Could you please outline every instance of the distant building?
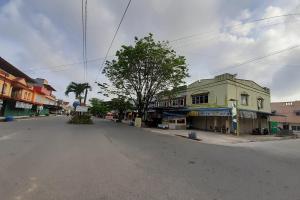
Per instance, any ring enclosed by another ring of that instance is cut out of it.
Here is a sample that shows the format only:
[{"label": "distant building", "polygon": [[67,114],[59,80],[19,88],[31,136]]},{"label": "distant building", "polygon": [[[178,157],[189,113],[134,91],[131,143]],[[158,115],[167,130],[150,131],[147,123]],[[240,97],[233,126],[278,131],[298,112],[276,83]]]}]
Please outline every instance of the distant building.
[{"label": "distant building", "polygon": [[[198,129],[225,132],[234,132],[234,129],[238,129],[238,133],[244,133],[248,134],[253,132],[253,130],[257,130],[261,131],[269,128],[269,118],[271,114],[270,99],[270,90],[257,84],[254,81],[241,79],[236,78],[236,75],[228,74],[223,74],[210,79],[205,79],[192,83],[171,98],[165,97],[156,99],[158,100],[152,103],[152,110],[161,110],[162,118],[166,115],[182,118],[183,116],[186,121],[185,124],[190,127]],[[234,103],[236,105],[238,118],[238,124],[236,128],[232,126],[233,116],[232,107]]]},{"label": "distant building", "polygon": [[277,126],[284,130],[291,130],[296,132],[300,132],[300,101],[294,101],[290,102],[277,102],[271,103],[271,107],[272,113],[273,113],[278,116],[271,116],[271,121],[273,122],[277,122],[278,124]]}]

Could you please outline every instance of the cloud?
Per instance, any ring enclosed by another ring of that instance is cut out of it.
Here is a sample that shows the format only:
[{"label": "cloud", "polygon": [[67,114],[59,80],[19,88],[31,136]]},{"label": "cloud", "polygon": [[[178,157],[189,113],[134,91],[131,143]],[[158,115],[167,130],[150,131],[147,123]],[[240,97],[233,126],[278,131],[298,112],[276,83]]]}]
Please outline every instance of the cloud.
[{"label": "cloud", "polygon": [[[161,40],[172,40],[184,36],[198,34],[197,36],[171,43],[175,50],[186,57],[192,76],[186,81],[191,82],[198,79],[211,77],[218,73],[227,72],[238,73],[240,77],[250,79],[271,88],[273,100],[282,100],[294,98],[300,98],[300,92],[295,85],[300,84],[295,80],[290,81],[290,77],[296,78],[300,70],[296,68],[299,56],[297,50],[283,53],[260,61],[235,68],[238,64],[253,58],[262,56],[274,51],[286,48],[300,43],[299,16],[278,18],[254,23],[247,23],[247,21],[266,17],[299,12],[300,7],[297,0],[281,0],[275,1],[247,0],[243,1],[231,0],[226,1],[216,0],[193,0],[185,1],[177,0],[153,1],[141,0],[132,2],[110,53],[111,56],[122,44],[129,44],[133,42],[134,36],[142,37],[150,32],[154,33],[155,38]],[[61,64],[76,63],[82,59],[81,2],[72,0],[46,0],[42,1],[30,0],[12,0],[10,1],[0,1],[0,27],[4,27],[0,33],[0,48],[1,56],[27,72],[34,77],[44,77],[58,89],[57,95],[62,98],[65,87],[71,81],[83,81],[82,64],[67,66],[60,66]],[[104,56],[127,3],[127,1],[119,0],[111,1],[102,0],[98,1],[88,1],[88,26],[87,35],[88,55],[89,59],[100,58]],[[88,80],[93,83],[103,60],[99,59],[88,64]],[[90,96],[97,94],[96,88]],[[102,74],[99,79],[104,80]],[[32,69],[37,69],[34,74]]]}]

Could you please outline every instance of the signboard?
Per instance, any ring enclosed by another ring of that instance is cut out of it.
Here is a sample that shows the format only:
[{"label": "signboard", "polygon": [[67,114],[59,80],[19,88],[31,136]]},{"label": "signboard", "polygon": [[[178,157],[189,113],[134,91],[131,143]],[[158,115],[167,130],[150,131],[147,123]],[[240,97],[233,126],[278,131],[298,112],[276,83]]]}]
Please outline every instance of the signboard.
[{"label": "signboard", "polygon": [[76,112],[88,112],[88,107],[84,106],[77,106],[76,108]]},{"label": "signboard", "polygon": [[37,109],[38,110],[40,111],[43,110],[43,106],[38,106]]},{"label": "signboard", "polygon": [[32,108],[32,104],[21,102],[17,101],[15,106],[16,108],[31,109]]},{"label": "signboard", "polygon": [[0,105],[3,104],[3,100],[0,99]]},{"label": "signboard", "polygon": [[220,111],[214,110],[216,111],[192,111],[188,113],[188,116],[231,116],[231,112],[230,114],[229,110],[224,110]]},{"label": "signboard", "polygon": [[257,118],[257,113],[252,111],[244,111],[240,110],[239,112],[240,116],[240,118],[255,119]]}]

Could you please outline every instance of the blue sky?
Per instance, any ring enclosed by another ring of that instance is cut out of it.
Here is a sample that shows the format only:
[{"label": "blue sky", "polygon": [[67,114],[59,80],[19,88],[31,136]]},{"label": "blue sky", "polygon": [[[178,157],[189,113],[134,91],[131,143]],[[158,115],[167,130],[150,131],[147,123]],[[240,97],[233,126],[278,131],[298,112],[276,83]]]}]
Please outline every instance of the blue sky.
[{"label": "blue sky", "polygon": [[[229,0],[225,1],[217,0],[163,0],[133,0],[123,24],[112,48],[111,55],[123,44],[131,44],[135,35],[141,37],[150,32],[159,40],[170,40],[189,35],[199,33],[199,35],[192,38],[171,43],[172,47],[180,54],[186,56],[189,65],[191,77],[187,79],[188,83],[204,78],[210,78],[230,66],[236,65],[244,61],[295,45],[300,44],[299,16],[284,17],[251,24],[246,24],[233,28],[223,28],[256,19],[291,13],[300,13],[300,2],[296,0],[265,0]],[[39,77],[46,78],[57,90],[56,96],[67,99],[63,94],[67,84],[71,81],[83,82],[83,64],[67,65],[82,61],[81,0],[0,0],[0,55],[4,58],[24,71],[34,78]],[[230,68],[225,72],[238,73],[240,78],[252,79],[258,83],[271,88],[273,101],[284,101],[300,99],[299,81],[300,70],[298,65],[299,61],[299,48],[292,51],[270,57],[259,62],[249,64],[239,68]],[[88,63],[88,80],[92,85],[97,75],[98,70],[126,4],[126,0],[88,0],[88,24],[87,35],[88,59],[99,59]],[[97,93],[97,89],[94,85],[94,89],[90,96],[100,97]],[[106,78],[100,75],[98,80],[102,81]]]}]

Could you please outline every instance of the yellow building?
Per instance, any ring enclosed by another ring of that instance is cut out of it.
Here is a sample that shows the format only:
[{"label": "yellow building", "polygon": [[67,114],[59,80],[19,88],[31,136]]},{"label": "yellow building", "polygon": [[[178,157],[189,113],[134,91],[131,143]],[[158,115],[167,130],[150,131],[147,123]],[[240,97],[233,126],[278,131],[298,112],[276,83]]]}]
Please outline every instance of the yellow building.
[{"label": "yellow building", "polygon": [[236,130],[239,133],[251,133],[254,131],[262,131],[269,128],[269,117],[271,113],[270,102],[270,90],[267,88],[259,85],[253,81],[249,80],[239,79],[235,75],[229,74],[223,74],[210,79],[206,79],[194,82],[187,87],[187,107],[189,108],[188,119],[192,127],[201,129],[225,132],[233,132],[232,121],[232,109],[233,105],[236,105],[238,117],[238,124]]},{"label": "yellow building", "polygon": [[263,132],[264,130],[269,128],[269,117],[271,113],[270,102],[270,90],[267,88],[259,85],[253,81],[249,80],[239,79],[234,75],[226,73],[215,77],[211,79],[205,79],[194,82],[186,87],[182,87],[181,90],[171,97],[163,97],[152,103],[150,111],[148,115],[154,116],[152,120],[156,117],[156,121],[160,123],[167,121],[171,122],[175,119],[179,119],[185,127],[227,133],[231,132],[248,134],[254,132]]}]

